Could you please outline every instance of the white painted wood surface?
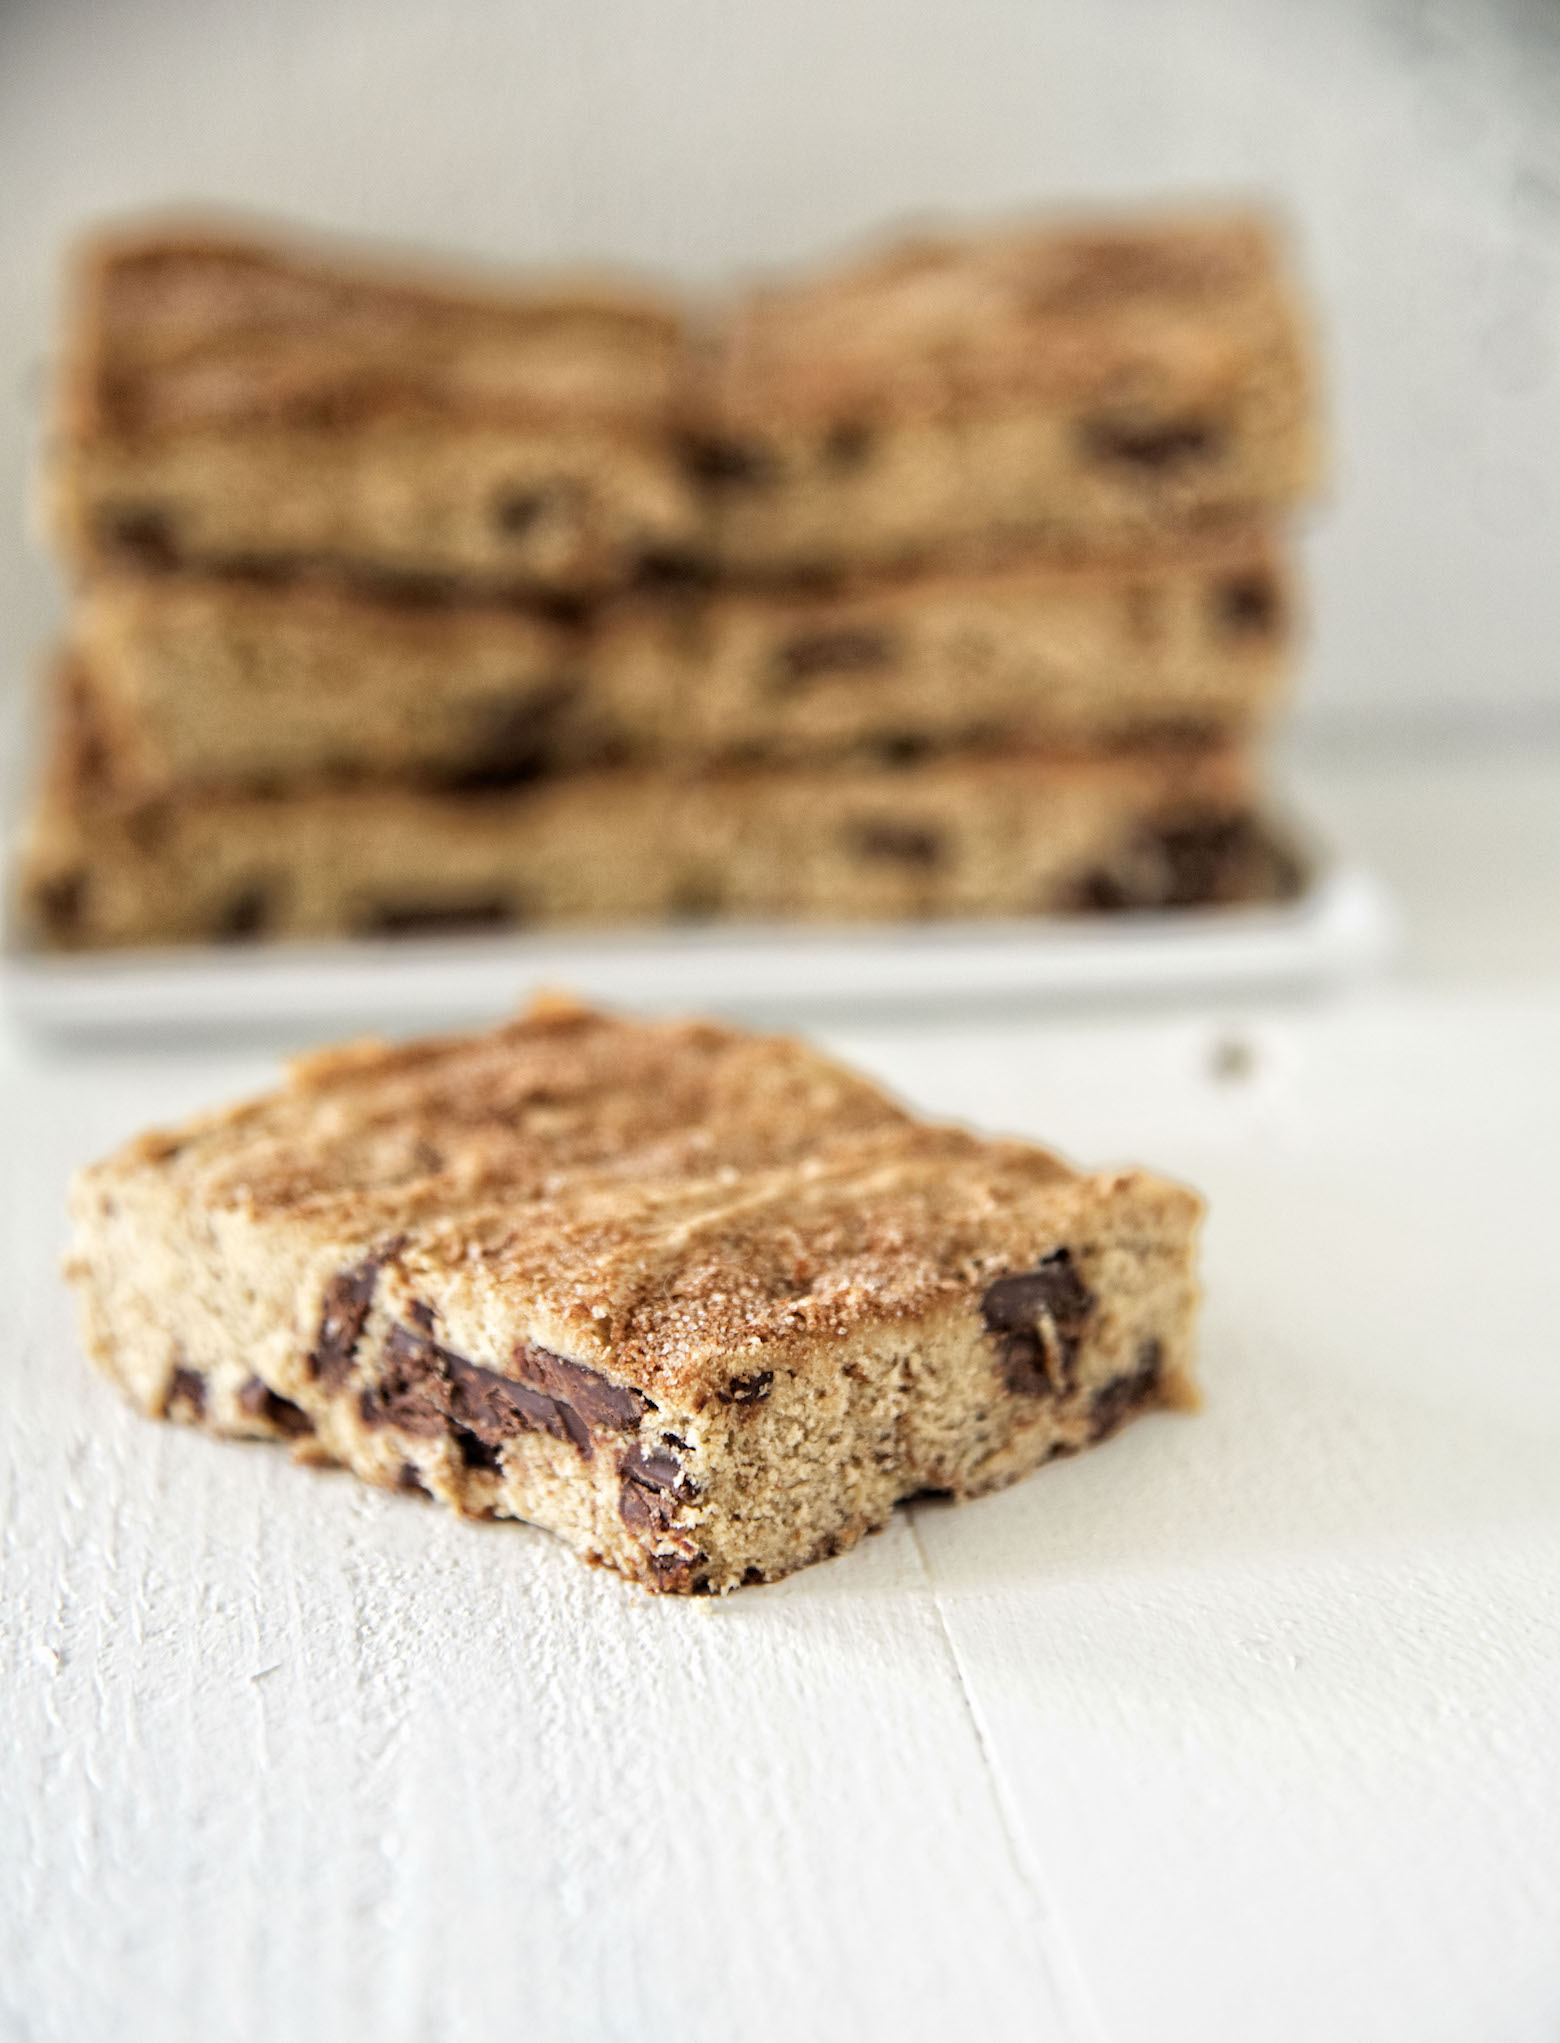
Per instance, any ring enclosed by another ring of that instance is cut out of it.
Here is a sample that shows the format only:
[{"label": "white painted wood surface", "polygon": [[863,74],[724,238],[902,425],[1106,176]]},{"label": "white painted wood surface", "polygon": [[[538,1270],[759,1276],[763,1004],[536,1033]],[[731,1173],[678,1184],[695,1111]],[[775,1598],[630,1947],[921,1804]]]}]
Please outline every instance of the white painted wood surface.
[{"label": "white painted wood surface", "polygon": [[6,1201],[0,1293],[0,1551],[6,1727],[0,1746],[0,2036],[32,2043],[263,2043],[282,2039],[1023,2038],[1045,2043],[1551,2043],[1560,2032],[1560,1200],[1560,975],[1538,888],[1525,972],[1495,991],[1442,979],[1319,1007],[836,1030],[832,1045],[934,1111],[1041,1135],[1094,1162],[1141,1155],[1209,1191],[1204,1413],[1146,1420],[1107,1447],[973,1506],[919,1506],[853,1555],[720,1605],[648,1600],[522,1528],[459,1525],[423,1505],[136,1418],[80,1361],[54,1269],[65,1171],[134,1128],[268,1082],[270,1058],[219,1052],[66,1056],[7,1041],[0,1055]]}]

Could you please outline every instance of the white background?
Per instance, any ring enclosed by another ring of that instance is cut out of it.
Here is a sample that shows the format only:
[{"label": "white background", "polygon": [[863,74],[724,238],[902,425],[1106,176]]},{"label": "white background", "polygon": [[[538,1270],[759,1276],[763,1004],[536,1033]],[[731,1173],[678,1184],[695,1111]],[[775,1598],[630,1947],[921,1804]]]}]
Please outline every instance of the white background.
[{"label": "white background", "polygon": [[17,649],[42,639],[58,610],[50,568],[22,536],[20,504],[63,239],[82,222],[152,202],[209,199],[505,260],[594,254],[712,280],[738,267],[809,257],[905,214],[1066,200],[1253,192],[1287,207],[1324,317],[1337,470],[1314,545],[1317,639],[1300,715],[1314,731],[1377,734],[1404,719],[1443,733],[1493,720],[1519,730],[1560,720],[1560,9],[1538,0],[788,0],[95,0],[10,0],[0,10],[0,613]]}]

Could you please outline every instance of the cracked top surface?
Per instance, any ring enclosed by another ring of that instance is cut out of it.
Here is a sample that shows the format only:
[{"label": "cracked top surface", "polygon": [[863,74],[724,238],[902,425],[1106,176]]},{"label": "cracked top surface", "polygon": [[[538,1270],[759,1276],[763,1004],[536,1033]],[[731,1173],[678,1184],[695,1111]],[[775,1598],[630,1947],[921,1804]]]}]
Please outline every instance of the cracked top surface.
[{"label": "cracked top surface", "polygon": [[74,435],[158,435],[248,424],[326,431],[379,419],[469,419],[647,428],[667,424],[686,370],[680,317],[651,295],[608,284],[539,284],[530,291],[460,283],[310,249],[198,224],[105,235],[79,255],[73,315],[75,351],[63,387],[64,424]]},{"label": "cracked top surface", "polygon": [[284,1090],[172,1132],[146,1135],[90,1173],[104,1191],[116,1177],[166,1173],[194,1218],[228,1208],[266,1229],[301,1230],[311,1243],[339,1245],[342,1263],[378,1252],[394,1263],[410,1290],[491,1329],[500,1354],[506,1333],[529,1336],[537,1309],[574,1358],[643,1384],[700,1396],[783,1340],[790,1356],[884,1321],[909,1320],[1009,1269],[1022,1268],[1125,1196],[1139,1233],[1163,1221],[1182,1235],[1199,1207],[1193,1195],[1136,1172],[1084,1178],[1044,1150],[917,1122],[870,1084],[789,1038],[764,1038],[700,1022],[636,1023],[554,1001],[484,1035],[435,1039],[394,1049],[364,1042],[301,1061]]},{"label": "cracked top surface", "polygon": [[1065,224],[911,240],[829,274],[757,292],[737,311],[728,328],[719,379],[721,403],[729,419],[855,422],[937,416],[1010,402],[1108,399],[1126,404],[1178,386],[1210,393],[1248,371],[1255,351],[1277,351],[1298,379],[1304,365],[1296,318],[1272,229],[1261,218],[1236,216],[1145,225]]}]

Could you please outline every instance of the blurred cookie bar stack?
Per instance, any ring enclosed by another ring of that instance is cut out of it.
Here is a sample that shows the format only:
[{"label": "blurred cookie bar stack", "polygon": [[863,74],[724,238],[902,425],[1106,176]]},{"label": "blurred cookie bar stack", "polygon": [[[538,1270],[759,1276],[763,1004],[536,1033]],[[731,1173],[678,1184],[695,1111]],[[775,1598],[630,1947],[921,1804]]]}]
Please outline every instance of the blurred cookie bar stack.
[{"label": "blurred cookie bar stack", "polygon": [[839,273],[748,294],[707,330],[673,304],[600,287],[458,288],[223,235],[148,234],[100,243],[80,271],[48,474],[53,526],[77,591],[69,638],[54,675],[49,757],[23,856],[22,908],[39,941],[75,946],[699,919],[843,921],[1208,906],[1280,896],[1294,869],[1262,817],[1260,738],[1286,677],[1292,607],[1281,520],[1311,484],[1315,460],[1307,355],[1293,298],[1266,228],[1236,220],[1033,229],[914,243]]}]

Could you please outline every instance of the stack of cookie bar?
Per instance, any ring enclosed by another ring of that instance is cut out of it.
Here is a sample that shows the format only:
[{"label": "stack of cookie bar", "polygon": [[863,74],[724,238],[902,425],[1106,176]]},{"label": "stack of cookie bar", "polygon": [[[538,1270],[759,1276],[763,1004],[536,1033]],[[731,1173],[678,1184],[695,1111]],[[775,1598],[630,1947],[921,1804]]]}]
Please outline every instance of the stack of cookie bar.
[{"label": "stack of cookie bar", "polygon": [[1268,230],[1240,219],[1046,228],[919,242],[836,274],[745,294],[711,322],[623,288],[448,286],[221,234],[150,233],[100,243],[82,267],[49,470],[53,521],[77,594],[53,686],[53,741],[24,859],[23,905],[41,941],[76,946],[715,918],[834,921],[1205,905],[1274,897],[1294,870],[1262,819],[1258,741],[1284,680],[1291,605],[1278,522],[1311,484],[1315,444],[1301,326]]}]

